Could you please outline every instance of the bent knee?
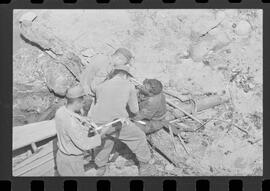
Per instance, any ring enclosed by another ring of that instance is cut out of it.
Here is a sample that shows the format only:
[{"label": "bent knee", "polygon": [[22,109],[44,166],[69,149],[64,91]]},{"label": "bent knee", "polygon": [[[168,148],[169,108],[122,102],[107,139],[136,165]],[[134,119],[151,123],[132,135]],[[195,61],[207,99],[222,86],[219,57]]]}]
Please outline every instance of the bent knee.
[{"label": "bent knee", "polygon": [[132,127],[134,130],[134,135],[137,135],[135,136],[142,139],[146,139],[146,135],[144,131],[139,127],[134,124]]}]

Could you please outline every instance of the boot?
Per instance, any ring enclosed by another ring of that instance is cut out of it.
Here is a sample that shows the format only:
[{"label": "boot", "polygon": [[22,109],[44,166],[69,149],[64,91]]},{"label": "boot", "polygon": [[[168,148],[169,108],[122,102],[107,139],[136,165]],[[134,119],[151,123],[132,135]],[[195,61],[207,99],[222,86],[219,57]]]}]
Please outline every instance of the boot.
[{"label": "boot", "polygon": [[154,165],[147,163],[143,162],[139,162],[139,176],[153,176],[157,175],[158,172],[157,171]]}]

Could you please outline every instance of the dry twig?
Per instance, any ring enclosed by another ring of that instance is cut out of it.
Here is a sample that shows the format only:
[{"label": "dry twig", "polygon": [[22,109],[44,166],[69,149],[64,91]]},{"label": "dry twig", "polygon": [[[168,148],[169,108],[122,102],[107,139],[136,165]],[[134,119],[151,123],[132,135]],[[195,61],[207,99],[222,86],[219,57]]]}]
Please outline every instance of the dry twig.
[{"label": "dry twig", "polygon": [[236,127],[238,129],[243,132],[247,135],[249,135],[249,133],[248,132],[237,125],[233,123],[231,124],[232,123],[221,119],[218,119],[214,118],[211,120],[215,120],[223,122],[231,125]]},{"label": "dry twig", "polygon": [[173,132],[171,127],[172,126],[168,125],[170,136],[173,143],[174,148],[176,153],[178,153],[177,150],[176,144],[174,138]]},{"label": "dry twig", "polygon": [[190,155],[190,154],[187,149],[183,140],[180,135],[181,134],[177,134],[178,137],[182,146],[188,155]]}]

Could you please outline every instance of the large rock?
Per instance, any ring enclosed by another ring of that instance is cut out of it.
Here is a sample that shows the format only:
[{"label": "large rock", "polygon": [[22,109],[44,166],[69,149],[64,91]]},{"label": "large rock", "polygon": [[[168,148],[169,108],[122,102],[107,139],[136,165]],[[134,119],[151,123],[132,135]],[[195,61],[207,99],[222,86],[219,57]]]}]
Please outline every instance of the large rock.
[{"label": "large rock", "polygon": [[41,67],[42,63],[40,61],[42,58],[43,53],[39,50],[35,48],[30,46],[26,46],[25,48],[22,48],[17,51],[13,56],[13,83],[28,84],[32,84],[37,82],[38,81],[42,81],[42,76]]},{"label": "large rock", "polygon": [[249,22],[245,20],[241,20],[237,25],[235,29],[236,34],[240,36],[245,36],[249,35],[249,34],[251,30],[251,26]]},{"label": "large rock", "polygon": [[44,66],[43,68],[45,76],[46,82],[46,84],[50,91],[54,92],[56,95],[61,96],[65,96],[67,89],[72,86],[75,83],[75,79],[66,68],[62,65],[51,62],[51,63],[46,64],[45,68]]},{"label": "large rock", "polygon": [[34,87],[16,83],[15,85],[14,83],[13,98],[13,126],[16,126],[34,122],[38,121],[39,118],[41,114],[45,111],[52,105],[54,105],[55,99],[55,97],[49,92],[47,88],[41,88],[38,90]]},{"label": "large rock", "polygon": [[[35,20],[31,22],[24,20],[20,23],[20,32],[23,39],[30,44],[40,49],[50,56],[52,58],[57,62],[61,64],[67,68],[72,74],[74,77],[78,79],[81,72],[81,71],[83,64],[79,56],[78,54],[77,56],[76,50],[73,46],[68,44],[62,40],[58,37],[54,35],[53,31],[52,31],[46,26],[42,24],[35,19]],[[59,81],[60,80],[61,82],[61,78],[57,80]]]}]

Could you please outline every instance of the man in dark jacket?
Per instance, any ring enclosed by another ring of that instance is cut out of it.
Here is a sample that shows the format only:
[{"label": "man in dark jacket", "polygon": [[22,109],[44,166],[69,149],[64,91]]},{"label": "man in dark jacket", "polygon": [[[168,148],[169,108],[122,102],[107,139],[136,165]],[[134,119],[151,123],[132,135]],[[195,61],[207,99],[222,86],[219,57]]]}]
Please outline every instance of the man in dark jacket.
[{"label": "man in dark jacket", "polygon": [[155,79],[146,79],[143,83],[145,90],[141,92],[142,97],[140,95],[141,100],[139,104],[139,113],[134,117],[134,121],[141,121],[145,122],[145,126],[139,123],[135,123],[147,134],[152,133],[159,130],[165,125],[166,125],[165,118],[167,110],[166,105],[166,101],[165,96],[162,92],[163,86],[161,82]]}]

